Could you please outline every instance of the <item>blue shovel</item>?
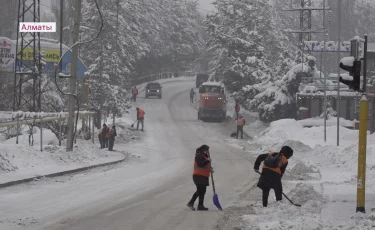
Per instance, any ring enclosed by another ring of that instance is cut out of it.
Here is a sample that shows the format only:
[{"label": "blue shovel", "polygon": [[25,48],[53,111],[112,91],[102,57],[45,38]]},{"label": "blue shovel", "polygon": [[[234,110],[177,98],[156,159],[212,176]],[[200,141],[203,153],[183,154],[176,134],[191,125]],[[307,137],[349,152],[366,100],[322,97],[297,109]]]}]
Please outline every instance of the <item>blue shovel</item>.
[{"label": "blue shovel", "polygon": [[[222,211],[222,208],[219,201],[218,196],[216,193],[215,186],[214,182],[213,173],[211,173],[211,177],[213,190],[214,195],[213,198],[213,202],[216,207],[220,210]],[[211,159],[210,154],[208,152],[208,155],[211,161]]]}]

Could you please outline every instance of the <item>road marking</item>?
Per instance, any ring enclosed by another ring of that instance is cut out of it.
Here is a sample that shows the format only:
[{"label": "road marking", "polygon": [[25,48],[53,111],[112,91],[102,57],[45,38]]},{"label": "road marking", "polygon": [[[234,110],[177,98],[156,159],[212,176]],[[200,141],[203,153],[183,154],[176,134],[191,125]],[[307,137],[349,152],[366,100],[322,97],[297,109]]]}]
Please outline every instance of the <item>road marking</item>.
[{"label": "road marking", "polygon": [[125,210],[136,206],[146,202],[146,201],[150,201],[148,200],[145,200],[138,202],[126,207],[115,210],[106,214],[105,215],[109,216],[114,214]]},{"label": "road marking", "polygon": [[170,191],[165,191],[159,194],[154,196],[154,198],[161,196],[166,193]]},{"label": "road marking", "polygon": [[120,212],[126,209],[127,208],[121,208],[119,209],[118,209],[114,211],[110,212],[106,214],[105,215],[109,216],[116,213]]},{"label": "road marking", "polygon": [[187,183],[190,183],[190,181],[187,182],[174,188],[173,189],[173,190],[178,189],[185,186]]}]

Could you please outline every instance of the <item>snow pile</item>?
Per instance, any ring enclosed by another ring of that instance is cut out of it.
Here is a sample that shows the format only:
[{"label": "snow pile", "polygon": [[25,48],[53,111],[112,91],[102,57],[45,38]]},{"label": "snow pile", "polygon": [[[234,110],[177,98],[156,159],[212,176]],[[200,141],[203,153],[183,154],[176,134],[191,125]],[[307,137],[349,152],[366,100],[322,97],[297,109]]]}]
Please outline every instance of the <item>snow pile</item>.
[{"label": "snow pile", "polygon": [[[290,192],[288,197],[293,200],[294,203],[304,205],[312,201],[322,201],[323,198],[322,195],[317,192],[312,185],[305,184],[299,183],[301,184],[297,184],[295,188]],[[309,205],[306,206],[310,209],[312,207]],[[317,211],[315,208],[313,211]]]},{"label": "snow pile", "polygon": [[11,163],[10,160],[7,159],[8,155],[8,151],[4,150],[5,149],[0,149],[0,174],[3,173],[14,171],[18,169],[18,168]]},{"label": "snow pile", "polygon": [[103,150],[99,149],[99,144],[96,138],[94,145],[89,141],[78,139],[72,152],[66,152],[65,147],[66,145],[64,141],[61,147],[57,145],[58,141],[55,135],[50,130],[43,130],[43,152],[40,151],[40,132],[39,128],[33,136],[34,140],[34,146],[29,146],[29,135],[19,135],[19,145],[16,144],[15,138],[12,138],[3,142],[0,148],[0,183],[5,183],[10,181],[17,180],[64,171],[114,161],[123,159],[125,153],[119,152],[111,152],[106,149]]},{"label": "snow pile", "polygon": [[271,202],[267,208],[259,207],[254,207],[256,215],[243,215],[242,217],[248,224],[249,229],[265,229],[269,230],[292,229],[305,230],[322,229],[322,225],[319,220],[319,216],[321,209],[322,196],[310,185],[302,184],[298,184],[294,190],[287,196],[292,199],[295,203],[302,204],[302,207],[297,207],[290,204],[285,198],[280,202]]},{"label": "snow pile", "polygon": [[[270,127],[266,129],[257,136],[251,141],[266,146],[271,147],[275,146],[279,146],[286,141],[299,141],[305,145],[307,145],[312,148],[319,144],[326,146],[329,145],[336,145],[336,138],[337,128],[332,126],[327,128],[327,143],[324,142],[324,131],[323,127],[304,128],[300,122],[293,119],[283,119],[270,123]],[[340,128],[340,137],[342,145],[343,146],[347,147],[348,145],[356,143],[358,136],[358,131],[344,128]]]},{"label": "snow pile", "polygon": [[[290,159],[289,164],[283,179],[284,191],[293,202],[302,204],[301,208],[294,207],[285,200],[275,203],[272,193],[269,198],[270,208],[254,207],[256,215],[243,215],[242,219],[247,222],[250,229],[343,229],[375,229],[375,213],[363,214],[355,214],[352,210],[348,211],[348,207],[355,207],[356,193],[358,149],[358,130],[352,130],[340,127],[340,146],[336,146],[336,138],[337,126],[327,127],[327,142],[324,142],[324,127],[304,128],[299,122],[292,119],[273,121],[269,127],[255,137],[249,142],[253,148],[250,153],[259,154],[261,148],[262,154],[265,150],[277,151],[284,145],[290,145],[294,150],[294,156]],[[368,136],[366,182],[366,207],[374,205],[375,187],[375,143],[375,134]],[[295,182],[303,180],[303,184]],[[340,213],[336,214],[339,209]]]},{"label": "snow pile", "polygon": [[298,162],[297,164],[285,173],[284,180],[310,180],[319,179],[319,175],[315,175],[317,172],[318,174],[318,169],[313,169],[313,167],[312,166],[308,166],[302,162]]}]

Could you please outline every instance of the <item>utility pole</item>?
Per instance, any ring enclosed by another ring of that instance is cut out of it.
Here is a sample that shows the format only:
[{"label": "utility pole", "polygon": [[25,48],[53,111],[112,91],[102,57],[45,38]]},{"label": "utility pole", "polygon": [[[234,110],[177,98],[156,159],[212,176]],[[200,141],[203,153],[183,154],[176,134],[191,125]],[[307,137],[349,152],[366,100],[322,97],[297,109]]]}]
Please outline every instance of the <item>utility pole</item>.
[{"label": "utility pole", "polygon": [[[340,45],[341,39],[341,0],[337,0],[338,2],[337,16],[338,20],[338,44],[338,50],[337,55],[338,63],[340,63],[341,44]],[[339,146],[339,141],[340,119],[340,81],[338,81],[337,96],[336,103],[337,121],[337,146]],[[340,67],[338,67],[338,79],[340,76]]]},{"label": "utility pole", "polygon": [[[116,11],[116,48],[115,65],[115,71],[117,79],[119,79],[118,76],[118,71],[117,60],[118,56],[117,53],[119,49],[118,47],[118,43],[119,27],[119,4],[120,0],[117,0],[116,9],[117,13]],[[112,122],[114,126],[115,124],[115,119],[116,115],[114,109],[113,111],[113,120]]]},{"label": "utility pole", "polygon": [[75,0],[74,24],[73,37],[72,59],[71,68],[71,76],[69,79],[69,109],[68,124],[68,128],[67,151],[72,151],[73,149],[74,133],[74,120],[76,100],[74,96],[72,95],[76,95],[76,83],[77,79],[76,76],[77,72],[78,54],[78,45],[76,45],[77,42],[79,37],[79,33],[81,13],[81,1],[83,0]]},{"label": "utility pole", "polygon": [[[63,53],[62,51],[63,35],[63,18],[64,4],[64,0],[60,0],[60,58],[61,58]],[[60,67],[60,73],[62,70],[62,60],[60,63],[59,69]]]},{"label": "utility pole", "polygon": [[[325,54],[326,48],[325,50],[326,42],[326,4],[326,0],[323,0],[323,25],[324,35],[323,50],[320,54],[320,78],[321,78],[323,62],[324,64],[325,62]],[[327,94],[326,96],[327,87],[326,74],[324,74],[324,139],[325,143],[327,139],[326,131],[327,113]],[[324,62],[323,61],[324,58]]]}]

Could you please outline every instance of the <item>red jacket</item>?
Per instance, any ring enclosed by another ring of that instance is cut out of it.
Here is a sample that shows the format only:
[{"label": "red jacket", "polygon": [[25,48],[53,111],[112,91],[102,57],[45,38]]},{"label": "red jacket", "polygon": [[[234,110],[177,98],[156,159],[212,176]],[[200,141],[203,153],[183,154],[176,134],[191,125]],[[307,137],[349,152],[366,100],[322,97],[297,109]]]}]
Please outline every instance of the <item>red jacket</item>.
[{"label": "red jacket", "polygon": [[240,105],[237,103],[235,106],[235,111],[239,112],[240,110]]}]

